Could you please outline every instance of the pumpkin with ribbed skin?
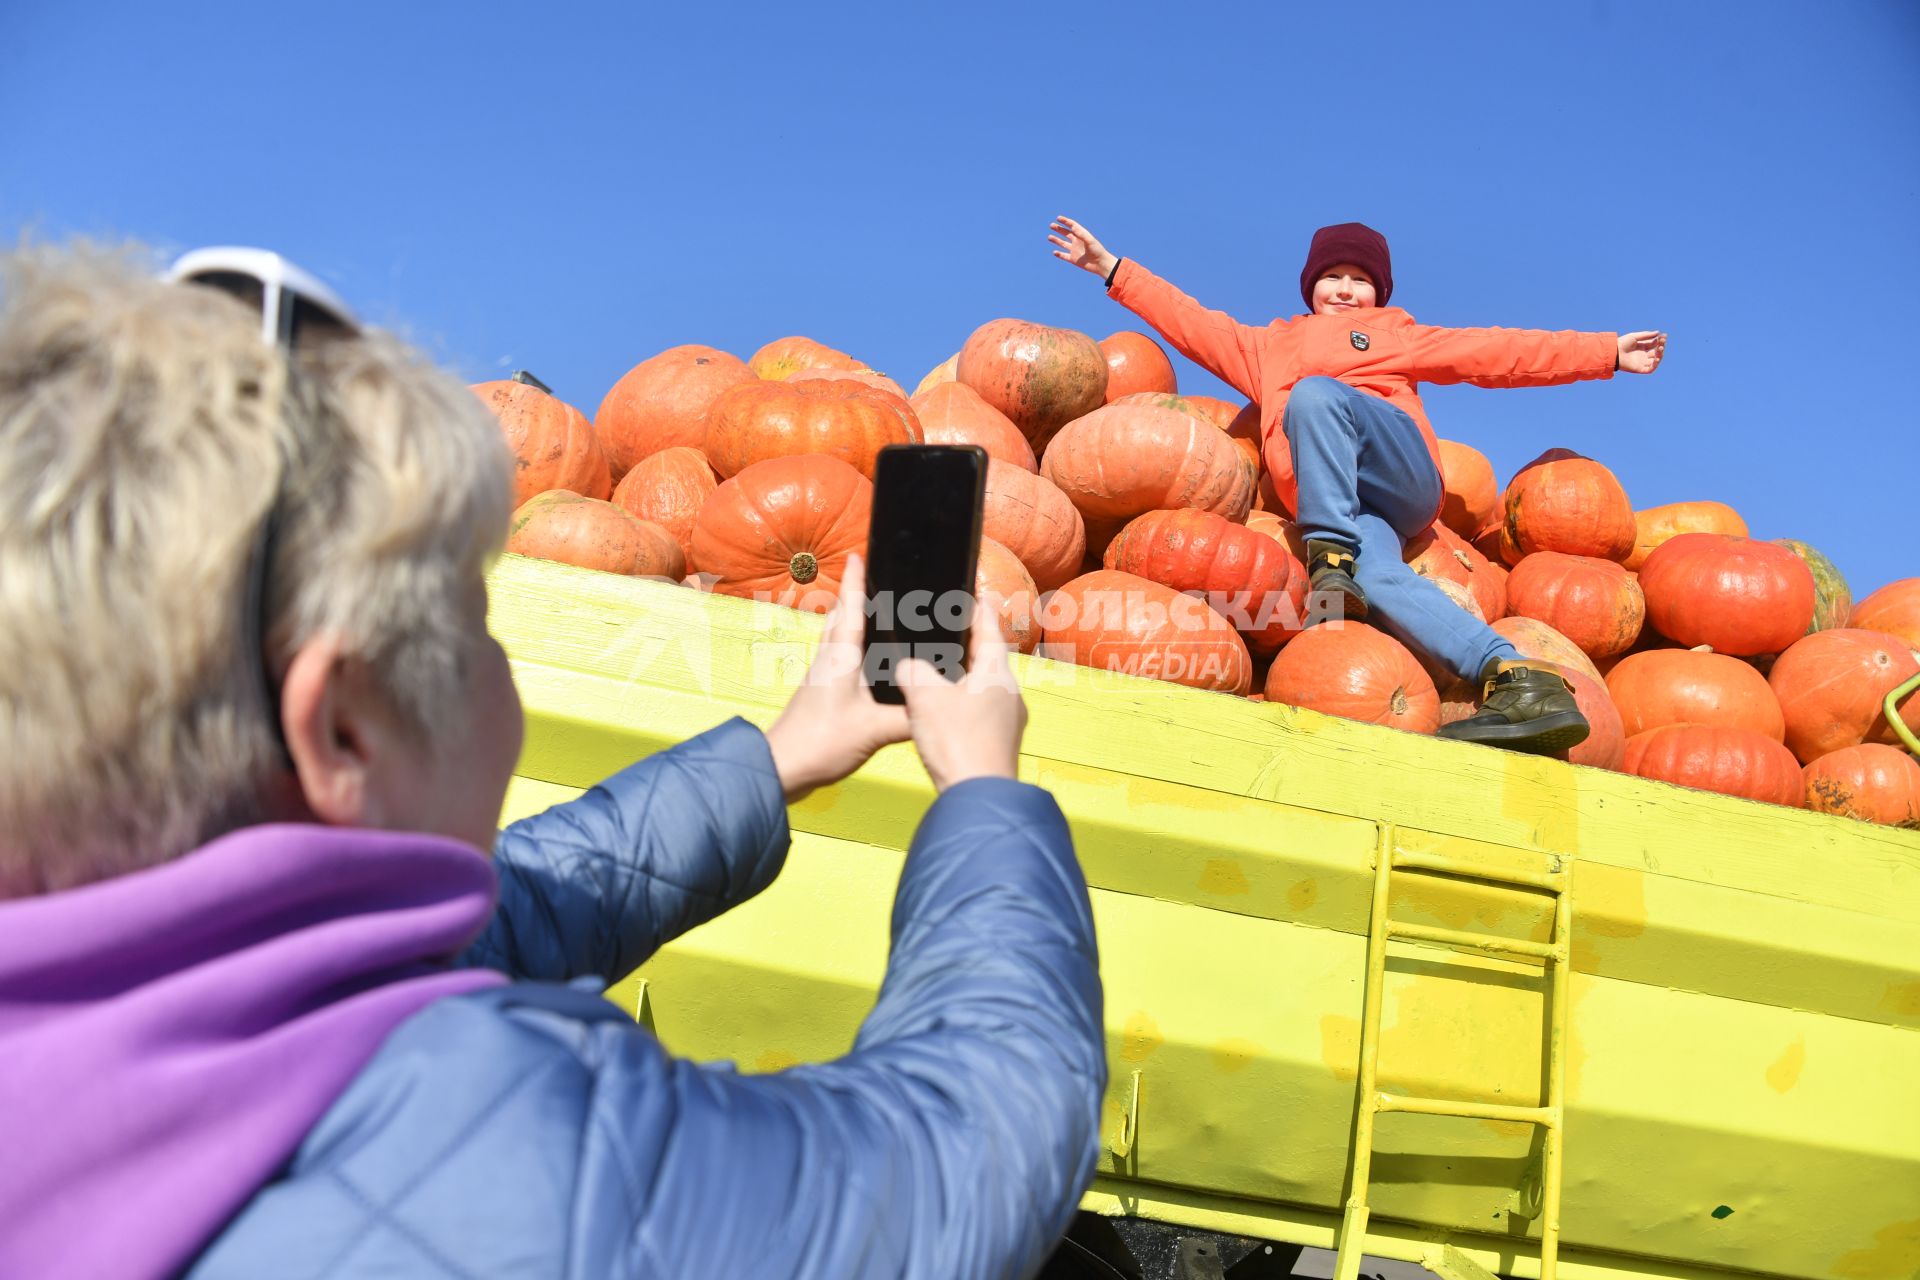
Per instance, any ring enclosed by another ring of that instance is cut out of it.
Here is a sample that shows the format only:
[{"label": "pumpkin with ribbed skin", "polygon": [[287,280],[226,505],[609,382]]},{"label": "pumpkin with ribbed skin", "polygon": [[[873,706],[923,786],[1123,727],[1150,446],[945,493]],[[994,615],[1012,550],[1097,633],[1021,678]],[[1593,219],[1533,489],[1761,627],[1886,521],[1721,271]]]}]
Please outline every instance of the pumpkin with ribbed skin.
[{"label": "pumpkin with ribbed skin", "polygon": [[1812,810],[1891,826],[1920,828],[1920,762],[1904,751],[1882,744],[1862,744],[1825,754],[1803,768],[1806,807]]},{"label": "pumpkin with ribbed skin", "polygon": [[1624,564],[1630,570],[1640,570],[1653,550],[1680,533],[1704,532],[1744,538],[1750,535],[1745,521],[1731,506],[1715,501],[1689,501],[1658,506],[1634,512],[1636,530],[1634,550]]},{"label": "pumpkin with ribbed skin", "polygon": [[1049,479],[1004,461],[989,458],[981,518],[983,534],[1001,543],[1023,563],[1041,592],[1055,589],[1080,573],[1085,554],[1086,538],[1083,519],[1070,500]]},{"label": "pumpkin with ribbed skin", "polygon": [[561,489],[604,501],[611,495],[612,479],[608,458],[590,423],[579,410],[538,387],[513,379],[474,384],[471,389],[499,420],[515,462],[514,493],[516,508],[545,491]]},{"label": "pumpkin with ribbed skin", "polygon": [[899,383],[887,376],[866,368],[849,370],[821,368],[799,370],[786,380],[796,382],[803,380],[838,381],[855,382],[882,391],[903,400],[908,399],[908,394]]},{"label": "pumpkin with ribbed skin", "polygon": [[1574,642],[1547,623],[1534,619],[1509,615],[1490,623],[1492,629],[1513,644],[1524,657],[1553,664],[1566,669],[1579,670],[1595,679],[1604,682],[1598,667]]},{"label": "pumpkin with ribbed skin", "polygon": [[1134,575],[1102,569],[1076,577],[1046,597],[1039,610],[1044,636],[1038,654],[1090,667],[1176,683],[1191,687],[1245,695],[1251,688],[1251,661],[1245,645],[1234,627],[1202,601]]},{"label": "pumpkin with ribbed skin", "polygon": [[918,396],[941,384],[956,381],[957,373],[958,353],[956,352],[927,373],[916,386],[913,395]]},{"label": "pumpkin with ribbed skin", "polygon": [[1873,592],[1855,606],[1849,626],[1880,631],[1900,637],[1913,649],[1920,650],[1920,576],[1895,581]]},{"label": "pumpkin with ribbed skin", "polygon": [[[1261,458],[1261,409],[1257,403],[1250,403],[1241,409],[1227,427],[1227,434],[1247,456],[1257,471],[1264,470]],[[1256,496],[1256,508],[1259,501]]]},{"label": "pumpkin with ribbed skin", "polygon": [[1639,584],[1646,596],[1647,619],[1660,633],[1690,647],[1706,645],[1720,653],[1743,657],[1779,653],[1807,633],[1816,603],[1812,573],[1795,553],[1767,542],[1710,533],[1682,533],[1671,538],[1654,550],[1639,572]]},{"label": "pumpkin with ribbed skin", "polygon": [[992,538],[982,536],[976,571],[975,594],[982,606],[993,610],[997,616],[1002,634],[1009,645],[1023,653],[1031,653],[1040,641],[1040,631],[1036,615],[1039,594],[1031,577],[1014,554]]},{"label": "pumpkin with ribbed skin", "polygon": [[818,454],[775,458],[752,464],[722,484],[706,501],[694,525],[693,550],[702,573],[715,575],[714,593],[767,600],[821,614],[832,610],[849,554],[864,553],[871,512],[873,485],[864,475],[840,459]]},{"label": "pumpkin with ribbed skin", "polygon": [[1606,683],[1630,737],[1668,724],[1689,723],[1748,730],[1783,742],[1785,737],[1785,717],[1771,685],[1751,664],[1735,658],[1702,650],[1656,649],[1626,655],[1607,672]]},{"label": "pumpkin with ribbed skin", "polygon": [[807,379],[803,375],[784,382],[763,380],[738,385],[719,396],[709,412],[705,452],[716,473],[725,480],[768,458],[816,454],[837,457],[871,479],[879,450],[888,445],[920,442],[919,423],[905,400],[856,382]]},{"label": "pumpkin with ribbed skin", "polygon": [[[1841,628],[1805,635],[1779,656],[1767,677],[1785,717],[1785,743],[1803,763],[1862,742],[1892,743],[1898,740],[1884,716],[1883,701],[1889,692],[1920,673],[1920,662],[1899,636],[1859,628]],[[1895,707],[1909,728],[1920,730],[1920,693],[1919,689]]]},{"label": "pumpkin with ribbed skin", "polygon": [[1522,555],[1545,550],[1622,561],[1632,553],[1636,531],[1631,505],[1616,476],[1603,464],[1564,449],[1551,449],[1521,469],[1509,483],[1503,500],[1503,553],[1510,566]]},{"label": "pumpkin with ribbed skin", "polygon": [[696,568],[691,551],[692,530],[700,510],[718,483],[704,455],[697,449],[677,446],[650,455],[629,471],[614,489],[612,501],[639,519],[650,521],[668,530],[682,549],[689,570]]},{"label": "pumpkin with ribbed skin", "polygon": [[1546,622],[1575,643],[1585,654],[1596,660],[1624,652],[1636,641],[1645,618],[1645,601],[1638,583],[1615,561],[1551,552],[1539,552],[1523,557],[1507,578],[1508,607],[1513,614]]},{"label": "pumpkin with ribbed skin", "polygon": [[1184,398],[1199,417],[1223,431],[1227,431],[1244,406],[1216,397],[1188,393]]},{"label": "pumpkin with ribbed skin", "polygon": [[1787,747],[1765,735],[1742,729],[1687,724],[1664,726],[1627,738],[1623,770],[1645,778],[1790,807],[1801,807],[1804,802],[1804,782],[1799,764]]},{"label": "pumpkin with ribbed skin", "polygon": [[684,556],[671,534],[661,526],[637,518],[612,503],[556,488],[536,495],[514,511],[505,548],[509,552],[625,575],[662,577],[678,580],[685,572]]},{"label": "pumpkin with ribbed skin", "polygon": [[691,344],[671,348],[636,364],[606,393],[594,417],[594,429],[606,450],[615,482],[643,459],[672,447],[704,448],[708,412],[714,401],[730,387],[754,380],[755,376],[743,360],[710,346]]},{"label": "pumpkin with ribbed skin", "polygon": [[1282,702],[1342,717],[1428,735],[1439,725],[1439,697],[1432,680],[1405,645],[1367,624],[1343,620],[1317,624],[1300,633],[1274,658],[1264,689],[1268,702]]},{"label": "pumpkin with ribbed skin", "polygon": [[920,423],[925,444],[976,444],[990,456],[1037,473],[1039,464],[1027,439],[1012,422],[963,383],[945,381],[915,395],[910,402]]},{"label": "pumpkin with ribbed skin", "polygon": [[1504,616],[1509,610],[1505,573],[1497,573],[1480,553],[1441,522],[1436,521],[1431,527],[1407,541],[1403,549],[1403,559],[1419,575],[1437,582],[1451,582],[1467,588],[1475,598],[1482,619],[1491,620]]},{"label": "pumpkin with ribbed skin", "polygon": [[1254,480],[1240,453],[1224,433],[1195,418],[1146,404],[1106,405],[1064,427],[1041,459],[1041,472],[1064,492],[1087,521],[1089,549],[1100,550],[1124,522],[1152,510],[1191,508],[1211,511],[1235,522],[1243,521],[1251,507]]},{"label": "pumpkin with ribbed skin", "polygon": [[1177,390],[1176,376],[1169,357],[1160,344],[1146,334],[1135,331],[1119,331],[1098,343],[1108,368],[1105,402],[1111,403],[1124,395],[1136,392],[1158,392],[1171,393]]},{"label": "pumpkin with ribbed skin", "polygon": [[1104,567],[1140,576],[1182,592],[1198,592],[1240,631],[1254,657],[1271,655],[1300,630],[1307,584],[1305,567],[1277,540],[1205,510],[1156,510],[1132,519],[1108,545],[1103,556]]},{"label": "pumpkin with ribbed skin", "polygon": [[1193,400],[1176,392],[1136,391],[1119,396],[1107,402],[1111,404],[1144,404],[1172,410],[1208,422],[1208,417]]},{"label": "pumpkin with ribbed skin", "polygon": [[1085,333],[1002,318],[978,327],[963,346],[956,367],[956,376],[1017,425],[1039,452],[1057,429],[1105,404],[1107,366],[1098,344]]},{"label": "pumpkin with ribbed skin", "polygon": [[1805,542],[1793,539],[1775,539],[1774,544],[1791,551],[1805,563],[1815,582],[1815,603],[1814,614],[1808,632],[1851,626],[1853,604],[1850,586],[1833,562],[1822,553]]},{"label": "pumpkin with ribbed skin", "polygon": [[1304,565],[1308,558],[1305,538],[1294,521],[1273,511],[1250,511],[1244,521],[1247,528],[1279,541],[1298,560]]},{"label": "pumpkin with ribbed skin", "polygon": [[1470,539],[1497,519],[1500,509],[1500,492],[1490,460],[1473,446],[1441,438],[1438,442],[1444,496],[1440,521],[1463,539]]},{"label": "pumpkin with ribbed skin", "polygon": [[807,369],[822,369],[854,371],[866,368],[863,363],[851,356],[804,336],[792,336],[771,341],[759,349],[748,359],[749,368],[756,376],[767,380],[784,381]]}]

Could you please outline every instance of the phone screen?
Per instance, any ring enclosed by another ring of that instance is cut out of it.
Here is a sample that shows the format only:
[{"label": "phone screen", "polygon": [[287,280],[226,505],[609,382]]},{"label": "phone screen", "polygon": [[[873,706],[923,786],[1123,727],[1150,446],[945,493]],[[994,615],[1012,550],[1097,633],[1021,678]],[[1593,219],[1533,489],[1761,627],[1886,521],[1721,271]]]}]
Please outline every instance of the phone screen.
[{"label": "phone screen", "polygon": [[894,674],[908,657],[926,660],[950,680],[961,679],[967,666],[987,456],[978,446],[896,445],[883,448],[878,455],[867,557],[868,606],[863,673],[876,701],[897,704],[905,701]]}]

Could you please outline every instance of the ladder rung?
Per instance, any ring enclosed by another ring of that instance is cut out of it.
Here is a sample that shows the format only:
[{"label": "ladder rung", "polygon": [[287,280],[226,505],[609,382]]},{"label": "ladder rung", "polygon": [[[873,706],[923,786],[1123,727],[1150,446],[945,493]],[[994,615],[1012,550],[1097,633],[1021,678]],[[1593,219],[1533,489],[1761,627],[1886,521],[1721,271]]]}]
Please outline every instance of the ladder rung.
[{"label": "ladder rung", "polygon": [[1457,1100],[1403,1097],[1381,1093],[1375,1096],[1374,1109],[1380,1112],[1395,1112],[1529,1123],[1551,1128],[1558,1126],[1553,1107],[1528,1107]]},{"label": "ladder rung", "polygon": [[1390,921],[1387,925],[1388,936],[1461,946],[1498,955],[1517,954],[1553,961],[1563,961],[1565,957],[1560,945],[1471,932]]},{"label": "ladder rung", "polygon": [[1392,866],[1430,871],[1489,882],[1525,886],[1557,893],[1563,892],[1566,884],[1565,872],[1559,871],[1533,871],[1520,868],[1493,869],[1481,862],[1421,851],[1397,849],[1392,854]]}]

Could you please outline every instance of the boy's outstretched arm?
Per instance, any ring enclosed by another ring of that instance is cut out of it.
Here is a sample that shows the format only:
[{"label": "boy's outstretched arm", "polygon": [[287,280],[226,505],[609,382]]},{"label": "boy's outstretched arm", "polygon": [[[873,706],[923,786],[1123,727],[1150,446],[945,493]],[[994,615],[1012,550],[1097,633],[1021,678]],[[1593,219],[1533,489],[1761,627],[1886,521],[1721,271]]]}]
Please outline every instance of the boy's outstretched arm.
[{"label": "boy's outstretched arm", "polygon": [[1625,334],[1490,328],[1447,328],[1415,325],[1410,336],[1409,376],[1418,382],[1441,384],[1464,382],[1494,388],[1555,385],[1581,380],[1611,377],[1616,370],[1650,374],[1663,359],[1666,334],[1652,331]]},{"label": "boy's outstretched arm", "polygon": [[1117,257],[1079,223],[1062,215],[1051,225],[1049,238],[1057,257],[1105,279],[1111,296],[1141,317],[1187,357],[1221,378],[1250,400],[1258,400],[1261,392],[1261,349],[1267,330],[1242,324],[1223,311],[1211,310],[1133,261]]}]

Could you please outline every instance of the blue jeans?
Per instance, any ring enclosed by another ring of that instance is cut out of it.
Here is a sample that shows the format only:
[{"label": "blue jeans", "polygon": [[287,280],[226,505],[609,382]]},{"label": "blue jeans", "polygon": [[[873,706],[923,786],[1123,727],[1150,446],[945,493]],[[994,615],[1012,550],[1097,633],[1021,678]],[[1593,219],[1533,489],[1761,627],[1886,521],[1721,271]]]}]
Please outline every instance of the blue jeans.
[{"label": "blue jeans", "polygon": [[1356,553],[1355,577],[1368,599],[1371,621],[1404,643],[1469,680],[1477,680],[1489,660],[1519,658],[1518,649],[1486,624],[1473,617],[1404,562],[1404,541],[1429,527],[1440,505],[1442,482],[1416,422],[1401,409],[1330,377],[1308,377],[1292,387],[1281,424],[1290,446],[1298,485],[1297,522],[1305,538],[1337,543]]}]

